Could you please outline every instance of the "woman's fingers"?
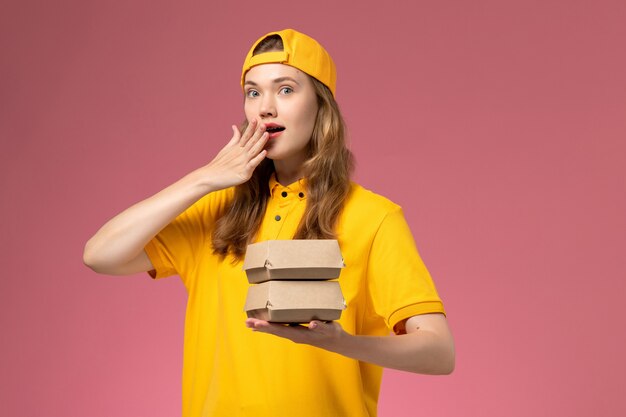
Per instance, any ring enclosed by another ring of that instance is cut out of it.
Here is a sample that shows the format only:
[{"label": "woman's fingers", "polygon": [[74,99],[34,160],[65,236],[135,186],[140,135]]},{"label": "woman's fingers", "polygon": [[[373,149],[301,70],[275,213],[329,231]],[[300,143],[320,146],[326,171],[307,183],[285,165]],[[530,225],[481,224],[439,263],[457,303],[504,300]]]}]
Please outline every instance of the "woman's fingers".
[{"label": "woman's fingers", "polygon": [[265,157],[267,153],[267,151],[266,150],[262,150],[262,151],[248,162],[249,167],[253,169],[256,168]]},{"label": "woman's fingers", "polygon": [[248,125],[244,131],[239,141],[239,146],[244,147],[246,144],[259,130],[262,126],[264,129],[264,125],[259,126],[259,123],[257,119],[254,119],[248,123]]},{"label": "woman's fingers", "polygon": [[238,143],[240,140],[242,135],[241,134],[241,133],[236,125],[231,125],[231,129],[233,130],[233,135],[231,139],[228,144],[229,145],[231,146]]},{"label": "woman's fingers", "polygon": [[253,122],[248,123],[247,127],[244,130],[240,137],[238,144],[243,147],[245,143],[250,136],[251,133],[250,133],[253,129],[254,120]]},{"label": "woman's fingers", "polygon": [[254,137],[250,140],[246,146],[248,152],[252,155],[257,155],[263,148],[267,142],[269,138],[269,133],[264,131],[258,138]]},{"label": "woman's fingers", "polygon": [[266,129],[265,125],[264,124],[260,124],[252,136],[246,143],[243,147],[248,151],[250,151],[255,144],[265,135]]},{"label": "woman's fingers", "polygon": [[210,176],[215,186],[220,189],[240,184],[248,180],[256,168],[267,155],[267,151],[263,149],[269,137],[264,124],[257,120],[253,120],[242,134],[237,126],[232,124],[233,136],[226,146],[222,149],[206,167],[207,176]]}]

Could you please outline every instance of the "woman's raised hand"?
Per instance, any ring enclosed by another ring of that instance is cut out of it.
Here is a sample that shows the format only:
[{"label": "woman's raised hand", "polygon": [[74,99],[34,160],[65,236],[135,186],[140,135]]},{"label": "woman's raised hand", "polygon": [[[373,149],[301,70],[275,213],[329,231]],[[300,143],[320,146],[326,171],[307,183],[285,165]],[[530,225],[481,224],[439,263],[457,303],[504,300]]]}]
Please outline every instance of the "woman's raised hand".
[{"label": "woman's raised hand", "polygon": [[261,121],[253,120],[242,134],[237,127],[233,125],[233,137],[210,163],[196,170],[154,195],[128,208],[109,221],[87,242],[83,257],[85,264],[97,272],[115,275],[124,275],[153,269],[153,265],[144,251],[145,244],[177,216],[194,203],[208,193],[243,183],[250,179],[254,170],[265,157],[267,152],[263,148],[269,138]]},{"label": "woman's raised hand", "polygon": [[199,169],[196,173],[202,176],[202,181],[208,185],[212,191],[223,189],[241,184],[249,180],[254,170],[266,156],[267,151],[263,149],[269,137],[264,124],[255,119],[249,123],[247,127],[242,134],[235,125],[232,126],[233,134],[231,139],[228,143],[209,164]]}]

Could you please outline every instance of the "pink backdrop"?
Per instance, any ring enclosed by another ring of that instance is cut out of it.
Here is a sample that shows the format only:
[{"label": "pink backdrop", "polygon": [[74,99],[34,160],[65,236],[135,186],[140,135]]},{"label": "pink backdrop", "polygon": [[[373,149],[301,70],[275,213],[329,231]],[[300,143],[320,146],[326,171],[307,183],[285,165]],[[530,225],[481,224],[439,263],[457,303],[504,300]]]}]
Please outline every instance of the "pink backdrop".
[{"label": "pink backdrop", "polygon": [[2,272],[0,283],[0,416],[179,416],[185,290],[177,278],[153,282],[146,276],[118,278],[96,275],[81,264],[83,244],[107,218],[208,161],[230,136],[230,125],[243,119],[238,81],[241,62],[251,42],[266,31],[293,26],[319,39],[335,57],[339,70],[338,97],[349,125],[352,147],[358,159],[357,181],[403,205],[425,260],[444,299],[457,343],[457,369],[451,377],[432,377],[386,371],[379,408],[381,416],[625,416],[622,382],[625,371],[623,318],[626,290],[623,260],[626,247],[626,3],[622,1],[477,1],[335,2],[234,2],[166,1],[4,0],[0,6],[0,170],[2,230],[0,237]]}]

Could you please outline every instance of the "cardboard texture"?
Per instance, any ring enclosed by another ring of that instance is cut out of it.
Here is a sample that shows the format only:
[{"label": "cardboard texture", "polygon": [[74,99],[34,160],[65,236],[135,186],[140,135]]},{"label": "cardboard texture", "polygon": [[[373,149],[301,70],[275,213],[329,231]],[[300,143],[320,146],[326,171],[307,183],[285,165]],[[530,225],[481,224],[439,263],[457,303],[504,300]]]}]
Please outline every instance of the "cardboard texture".
[{"label": "cardboard texture", "polygon": [[338,278],[344,265],[339,246],[337,240],[271,240],[248,245],[243,267],[250,283],[260,283],[272,280],[325,280]]},{"label": "cardboard texture", "polygon": [[339,319],[346,306],[338,281],[268,281],[263,283],[250,286],[247,297],[245,307],[248,317],[279,323],[305,323],[315,320],[331,321]]}]

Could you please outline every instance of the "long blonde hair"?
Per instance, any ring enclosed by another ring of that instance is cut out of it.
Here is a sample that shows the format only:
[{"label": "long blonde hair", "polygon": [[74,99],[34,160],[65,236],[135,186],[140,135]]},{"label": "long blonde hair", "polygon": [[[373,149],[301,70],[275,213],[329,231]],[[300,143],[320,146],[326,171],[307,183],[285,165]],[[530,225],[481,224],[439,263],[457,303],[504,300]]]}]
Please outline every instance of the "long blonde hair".
[{"label": "long blonde hair", "polygon": [[[309,156],[303,166],[303,172],[306,179],[307,195],[305,212],[294,236],[295,239],[331,239],[336,237],[334,230],[335,224],[350,190],[350,176],[354,164],[352,154],[346,145],[345,125],[338,106],[329,88],[311,76],[317,98],[318,108],[315,124],[308,147]],[[247,245],[254,239],[262,221],[270,194],[268,183],[271,176],[274,172],[274,166],[271,160],[265,158],[255,170],[249,181],[235,187],[235,195],[218,220],[212,236],[213,252],[225,256],[230,253],[238,259],[243,258]],[[275,34],[264,39],[254,51],[255,55],[263,52],[283,50],[282,39]]]}]

